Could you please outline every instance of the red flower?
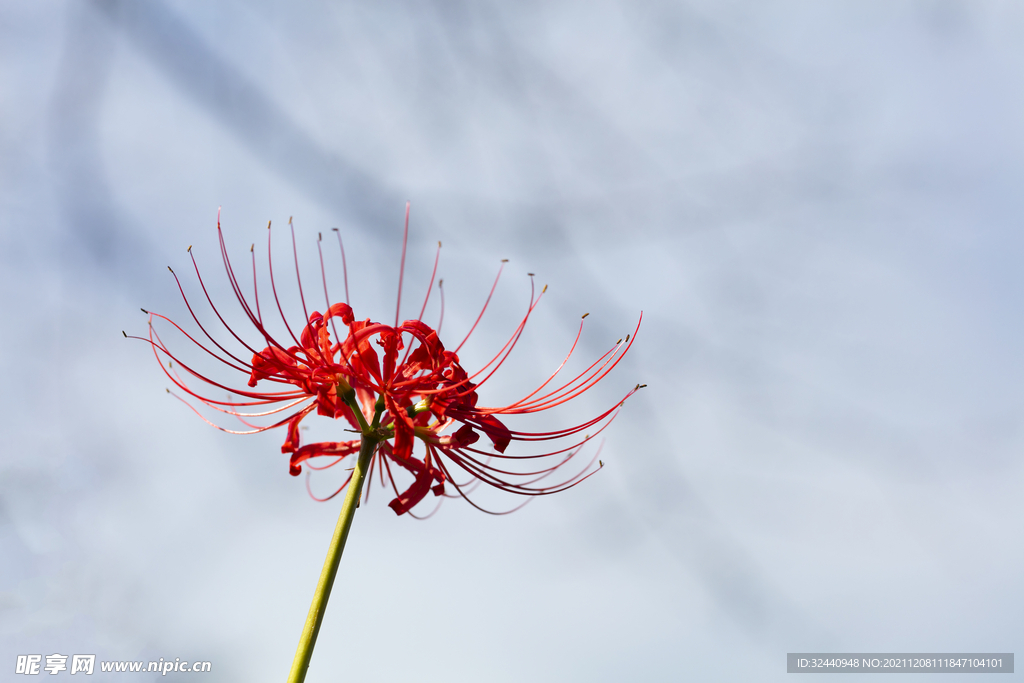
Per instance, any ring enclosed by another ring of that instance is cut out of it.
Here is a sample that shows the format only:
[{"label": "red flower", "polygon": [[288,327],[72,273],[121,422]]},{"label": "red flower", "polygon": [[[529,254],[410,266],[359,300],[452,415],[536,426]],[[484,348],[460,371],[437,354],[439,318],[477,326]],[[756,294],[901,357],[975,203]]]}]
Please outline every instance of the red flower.
[{"label": "red flower", "polygon": [[[587,369],[566,382],[551,387],[579,340],[583,321],[565,361],[542,385],[519,401],[500,407],[479,406],[478,391],[510,355],[541,296],[532,292],[528,309],[512,336],[490,362],[471,375],[461,366],[458,351],[446,349],[435,330],[421,320],[427,301],[417,319],[399,323],[397,309],[394,326],[355,318],[348,303],[330,303],[321,250],[320,254],[327,312],[307,311],[300,278],[298,284],[306,321],[297,337],[288,325],[274,281],[268,234],[268,262],[273,298],[290,340],[282,343],[268,332],[260,307],[253,253],[253,299],[247,298],[230,262],[218,218],[218,235],[225,269],[241,310],[261,339],[252,346],[229,326],[211,299],[193,258],[197,278],[213,314],[246,352],[234,354],[210,335],[195,313],[176,274],[175,279],[200,334],[190,334],[167,317],[151,312],[149,341],[165,373],[178,388],[201,405],[240,420],[249,430],[231,430],[215,424],[182,397],[199,416],[225,432],[252,433],[284,426],[288,429],[281,452],[290,454],[290,473],[298,476],[304,463],[312,469],[324,469],[340,463],[359,452],[360,439],[301,444],[300,424],[311,413],[345,420],[354,432],[372,431],[380,442],[370,468],[395,495],[389,506],[401,516],[429,495],[464,498],[478,508],[468,495],[480,481],[505,491],[528,496],[546,495],[570,488],[595,472],[596,453],[583,466],[573,466],[583,445],[606,427],[635,388],[616,404],[588,421],[565,429],[535,433],[510,430],[498,417],[541,412],[582,394],[608,374],[631,346],[630,336],[618,342]],[[168,349],[155,330],[154,319],[166,321],[212,359],[247,376],[247,387],[238,389],[210,378]],[[547,452],[515,455],[505,453],[512,441],[529,442],[555,441],[559,447]],[[401,490],[394,475],[404,469],[413,480]],[[497,284],[497,277],[471,333],[480,321]],[[214,397],[209,389],[232,392],[225,401]],[[208,388],[202,392],[190,386],[195,380]],[[329,499],[348,486],[348,479],[333,494],[319,500]],[[490,449],[481,449],[481,435],[490,442]],[[404,271],[405,240],[401,262]],[[427,298],[435,282],[432,276]]]}]

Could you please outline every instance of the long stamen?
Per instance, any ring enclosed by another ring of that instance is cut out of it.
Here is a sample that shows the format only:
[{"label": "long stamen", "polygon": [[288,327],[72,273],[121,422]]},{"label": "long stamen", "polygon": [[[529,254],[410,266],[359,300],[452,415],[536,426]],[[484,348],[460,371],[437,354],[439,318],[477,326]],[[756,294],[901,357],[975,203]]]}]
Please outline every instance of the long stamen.
[{"label": "long stamen", "polygon": [[444,300],[443,279],[440,279],[438,285],[440,300],[440,313],[439,320],[436,331],[439,335],[443,323],[445,306],[444,305]]},{"label": "long stamen", "polygon": [[[261,318],[258,312],[254,315],[242,290],[235,275],[231,263],[223,233],[220,224],[218,224],[218,238],[222,259],[228,279],[237,301],[252,323],[257,326],[261,326]],[[258,308],[258,289],[256,286],[256,280],[254,254],[254,246],[249,250],[253,254],[254,292]]]},{"label": "long stamen", "polygon": [[305,303],[297,255],[297,249],[293,222],[293,218],[289,216],[289,224],[293,247],[293,255],[299,292],[304,315],[304,322],[309,321],[309,315]]},{"label": "long stamen", "polygon": [[[238,358],[225,349],[211,336],[197,318],[177,276],[169,267],[170,271],[176,282],[182,297],[191,316],[205,336],[221,351],[237,363],[239,367],[222,358],[186,333],[181,328],[164,316],[147,312],[150,316],[154,316],[168,321],[182,332],[191,341],[210,355],[233,368],[245,371],[250,365],[243,360]],[[244,343],[223,320],[215,308],[213,309],[225,327],[240,343]],[[202,290],[206,291],[204,286]]]},{"label": "long stamen", "polygon": [[[331,304],[326,281],[326,275],[322,250],[322,233],[318,233],[318,238],[317,245],[319,258],[321,267],[321,271],[325,298],[325,304],[328,311],[330,310]],[[333,315],[330,320],[333,333],[336,340],[340,340]]]},{"label": "long stamen", "polygon": [[[277,349],[298,363],[303,362],[301,358],[287,350],[285,346],[276,341],[264,327],[259,309],[258,290],[256,283],[254,245],[250,248],[253,264],[253,278],[256,309],[256,314],[254,314],[245,297],[235,275],[232,267],[223,233],[218,223],[218,236],[222,257],[230,284],[240,305],[252,324],[263,337],[268,346]],[[255,354],[255,350],[242,342],[245,346]],[[271,268],[271,283],[273,288],[274,284]],[[268,222],[268,234],[272,223]]]},{"label": "long stamen", "polygon": [[352,478],[351,472],[346,480],[334,493],[322,498],[315,495],[312,491],[309,482],[310,478],[307,472],[306,485],[307,491],[311,498],[312,498],[318,502],[325,502],[331,500],[347,488],[350,483]]},{"label": "long stamen", "polygon": [[610,353],[611,354],[601,367],[590,377],[583,381],[579,387],[567,389],[568,385],[552,393],[558,393],[565,390],[565,394],[542,404],[532,406],[527,410],[521,410],[516,412],[537,412],[572,399],[588,390],[607,375],[625,355],[635,339],[642,320],[642,311],[635,332],[628,339],[624,347],[618,344]]},{"label": "long stamen", "polygon": [[[530,304],[526,314],[519,324],[512,336],[493,358],[478,371],[456,384],[444,387],[436,391],[427,391],[423,394],[430,394],[455,390],[461,387],[466,387],[465,391],[455,394],[455,397],[463,397],[474,391],[490,378],[511,352],[521,335],[530,316],[547,289],[546,284],[539,297],[534,298],[533,282],[531,277],[531,291]],[[497,364],[486,377],[474,386],[471,381],[496,363]]]},{"label": "long stamen", "polygon": [[[175,280],[182,297],[191,316],[205,336],[219,349],[228,356],[240,364],[245,365],[249,365],[245,361],[241,360],[221,346],[207,331],[197,318],[187,297],[184,292],[180,281],[172,269],[168,267]],[[225,321],[211,299],[203,281],[190,245],[187,251],[192,261],[202,289],[210,306],[220,321],[232,336],[250,351],[255,352],[245,344]],[[218,211],[218,231],[219,229],[219,209]]]},{"label": "long stamen", "polygon": [[[584,370],[558,388],[545,395],[530,401],[526,400],[529,396],[520,401],[498,409],[488,408],[484,410],[506,413],[522,413],[537,412],[560,404],[568,400],[567,396],[576,390],[575,384],[585,385],[592,377],[600,373],[616,356],[616,352],[621,349],[621,341]],[[566,396],[557,396],[562,393]],[[593,375],[587,374],[593,371]]]},{"label": "long stamen", "polygon": [[[155,356],[160,360],[159,353],[163,353],[187,372],[208,385],[227,391],[232,391],[240,395],[250,398],[270,398],[274,401],[285,400],[290,400],[306,395],[301,392],[293,392],[257,393],[241,391],[213,381],[197,372],[169,352],[158,339],[156,341],[150,340]],[[166,375],[181,389],[200,400],[208,400],[194,392],[185,385],[179,382],[164,368],[161,361],[161,367]],[[222,405],[231,405],[231,403],[213,401]]]},{"label": "long stamen", "polygon": [[342,259],[344,283],[345,289],[345,303],[351,305],[349,294],[347,272],[347,264],[342,239],[340,235],[340,230],[337,228],[332,228],[337,236]]},{"label": "long stamen", "polygon": [[250,248],[251,260],[253,276],[253,286],[254,300],[256,312],[256,317],[259,326],[262,326],[262,317],[259,304],[256,267],[254,248],[254,242]]},{"label": "long stamen", "polygon": [[437,271],[439,260],[440,251],[442,246],[440,241],[438,241],[438,248],[435,256],[435,260],[426,296],[416,321],[422,321],[425,310],[428,303]]},{"label": "long stamen", "polygon": [[[198,411],[195,407],[185,400],[168,390],[168,393],[183,403],[199,417],[203,421],[222,432],[234,434],[243,435],[259,433],[280,427],[286,424],[297,415],[304,411],[301,411],[274,424],[267,426],[244,431],[231,430],[220,426],[209,420]],[[307,408],[306,413],[313,408]]]},{"label": "long stamen", "polygon": [[268,267],[273,295],[278,309],[285,327],[297,346],[303,346],[288,324],[287,318],[283,311],[279,297],[276,291],[276,286],[272,264],[272,246],[271,237],[272,233],[270,224],[268,221]]},{"label": "long stamen", "polygon": [[439,459],[438,464],[439,468],[443,471],[461,497],[473,507],[480,511],[490,515],[499,516],[510,514],[520,509],[531,501],[529,498],[520,504],[510,510],[506,511],[497,512],[485,509],[471,500],[457,483],[453,480],[442,460]]},{"label": "long stamen", "polygon": [[482,386],[497,370],[509,356],[523,333],[530,316],[547,290],[547,285],[544,286],[540,295],[534,297],[535,289],[533,278],[531,276],[531,285],[530,302],[526,313],[513,334],[495,357],[469,378],[474,379],[485,371],[493,364],[495,365],[486,376],[478,382],[477,387]]},{"label": "long stamen", "polygon": [[562,362],[543,384],[519,401],[502,409],[503,412],[508,409],[517,407],[538,393],[553,380],[564,367],[575,350],[581,335],[583,327],[583,319],[581,319],[578,331],[571,348]]},{"label": "long stamen", "polygon": [[[199,396],[191,391],[192,396],[197,398],[204,405],[218,412],[240,418],[262,417],[286,411],[309,399],[307,395],[297,392],[295,399],[281,407],[261,412],[240,412],[236,410],[230,410],[220,406],[227,406],[237,409],[271,405],[279,403],[288,399],[277,396],[253,401],[242,401],[232,400],[232,392],[228,394],[228,401],[215,400],[211,398]],[[168,363],[168,369],[164,369],[165,374],[169,376],[178,387],[186,387],[185,380],[175,369],[171,368],[173,361]]]},{"label": "long stamen", "polygon": [[406,256],[408,234],[409,220],[411,202],[407,202],[405,217],[405,223],[402,247],[402,251],[396,308],[395,322],[393,326],[398,327],[400,316],[400,310],[404,273],[404,268]]},{"label": "long stamen", "polygon": [[461,349],[476,328],[480,321],[490,302],[505,264],[509,261],[507,259],[503,259],[501,265],[480,313],[464,339],[455,350],[455,354]]},{"label": "long stamen", "polygon": [[[421,322],[433,288],[434,280],[436,276],[442,242],[438,241],[438,248],[435,256],[435,260],[430,280],[425,298],[419,314],[417,318],[417,322]],[[407,345],[405,353],[399,366],[405,365],[413,349],[413,345],[411,343]]]}]

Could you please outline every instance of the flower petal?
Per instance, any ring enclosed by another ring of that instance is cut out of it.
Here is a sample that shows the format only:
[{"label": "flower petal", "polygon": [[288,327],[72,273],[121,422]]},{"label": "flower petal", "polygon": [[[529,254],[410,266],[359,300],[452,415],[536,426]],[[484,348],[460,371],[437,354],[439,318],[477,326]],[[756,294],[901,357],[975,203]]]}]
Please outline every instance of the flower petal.
[{"label": "flower petal", "polygon": [[295,451],[290,458],[289,471],[291,475],[296,476],[301,473],[301,463],[313,457],[330,456],[346,456],[359,451],[361,443],[357,440],[342,442],[323,442],[306,445]]}]

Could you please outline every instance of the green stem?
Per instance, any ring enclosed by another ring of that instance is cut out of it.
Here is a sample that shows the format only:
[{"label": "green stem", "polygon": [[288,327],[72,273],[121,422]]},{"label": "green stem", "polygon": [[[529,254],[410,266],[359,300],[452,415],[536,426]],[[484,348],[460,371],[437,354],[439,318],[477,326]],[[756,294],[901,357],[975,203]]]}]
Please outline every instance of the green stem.
[{"label": "green stem", "polygon": [[372,456],[380,440],[375,435],[363,433],[361,440],[361,446],[357,462],[350,481],[330,546],[314,595],[313,599],[287,681],[289,683],[302,683],[305,678],[330,594],[337,574],[340,561],[362,490],[364,478],[370,466]]}]

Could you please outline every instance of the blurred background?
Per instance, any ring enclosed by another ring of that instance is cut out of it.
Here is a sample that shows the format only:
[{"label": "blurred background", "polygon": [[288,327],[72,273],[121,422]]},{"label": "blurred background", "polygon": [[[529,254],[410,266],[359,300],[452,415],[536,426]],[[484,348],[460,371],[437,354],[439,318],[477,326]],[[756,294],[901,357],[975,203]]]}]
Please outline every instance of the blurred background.
[{"label": "blurred background", "polygon": [[[387,321],[393,315],[405,200],[413,202],[405,296],[421,302],[439,239],[450,338],[469,330],[502,258],[510,259],[493,305],[462,357],[468,367],[486,361],[510,334],[529,299],[529,271],[550,287],[516,352],[491,384],[491,405],[542,382],[570,345],[581,313],[590,312],[578,359],[593,359],[645,318],[630,354],[601,385],[550,416],[550,424],[574,423],[608,408],[638,382],[648,383],[605,434],[604,470],[578,487],[497,519],[452,500],[426,523],[394,515],[380,491],[358,513],[308,681],[783,680],[787,652],[1011,652],[1024,650],[1024,511],[1022,185],[1024,178],[1024,7],[1009,2],[777,3],[733,2],[241,2],[0,0],[0,434],[0,667],[14,667],[15,654],[95,653],[99,660],[209,660],[216,681],[285,679],[341,501],[314,502],[280,453],[281,431],[243,438],[214,431],[164,392],[166,381],[146,345],[122,337],[147,331],[142,306],[182,320],[188,315],[166,266],[174,266],[191,296],[199,296],[185,249],[192,246],[215,302],[229,301],[214,228],[219,206],[231,256],[244,266],[251,242],[265,251],[266,222],[295,222],[300,266],[317,285],[317,233],[337,227],[344,236],[355,315]],[[337,253],[328,253],[329,277],[338,292]]]}]

